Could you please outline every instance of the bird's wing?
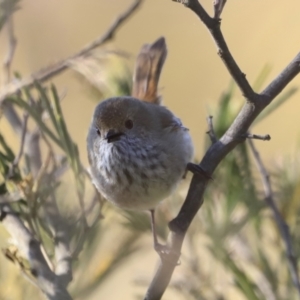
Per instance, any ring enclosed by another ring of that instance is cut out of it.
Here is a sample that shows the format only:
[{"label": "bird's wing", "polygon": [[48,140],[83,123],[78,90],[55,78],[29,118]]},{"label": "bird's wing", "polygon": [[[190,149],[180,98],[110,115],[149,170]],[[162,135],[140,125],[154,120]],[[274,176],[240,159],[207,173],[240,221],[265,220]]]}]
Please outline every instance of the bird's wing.
[{"label": "bird's wing", "polygon": [[160,124],[162,128],[169,132],[172,131],[179,130],[183,130],[185,131],[189,129],[185,127],[184,127],[180,119],[178,118],[172,113],[169,110],[162,106],[159,107],[160,113]]}]

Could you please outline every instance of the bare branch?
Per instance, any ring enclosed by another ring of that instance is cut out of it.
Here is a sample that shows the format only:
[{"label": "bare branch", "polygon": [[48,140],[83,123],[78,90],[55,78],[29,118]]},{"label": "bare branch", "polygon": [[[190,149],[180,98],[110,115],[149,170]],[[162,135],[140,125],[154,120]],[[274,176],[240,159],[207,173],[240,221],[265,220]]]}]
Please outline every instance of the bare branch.
[{"label": "bare branch", "polygon": [[245,74],[242,72],[231,54],[223,36],[221,29],[221,21],[218,19],[211,18],[199,2],[198,0],[174,0],[183,4],[187,7],[191,9],[196,14],[209,30],[214,40],[217,47],[218,54],[221,58],[227,69],[236,83],[239,87],[243,95],[248,101],[253,102],[257,101],[257,96],[250,85],[246,78]]},{"label": "bare branch", "polygon": [[[221,58],[242,92],[248,101],[244,105],[232,124],[221,138],[210,146],[199,165],[208,174],[212,174],[224,157],[239,144],[243,142],[250,126],[258,115],[300,71],[299,62],[300,52],[296,57],[280,75],[275,79],[271,83],[261,94],[256,94],[251,87],[230,53],[224,39],[220,29],[220,23],[216,20],[210,17],[198,1],[199,0],[177,0],[176,2],[182,3],[195,12],[211,33],[217,45]],[[210,178],[194,174],[189,189],[186,199],[176,218],[172,220],[169,224],[170,231],[167,245],[171,253],[176,253],[180,253],[183,241],[186,233],[193,219],[203,203],[203,196]],[[166,260],[162,260],[144,298],[146,300],[160,300],[170,281],[173,272],[179,258],[179,254],[178,257],[173,256]]]},{"label": "bare branch", "polygon": [[214,17],[215,19],[219,19],[223,10],[227,0],[215,0],[213,1],[214,11]]},{"label": "bare branch", "polygon": [[43,82],[54,76],[59,74],[69,68],[69,62],[74,59],[87,55],[90,51],[106,43],[112,39],[116,33],[121,27],[133,14],[140,6],[144,0],[135,0],[131,6],[126,9],[126,11],[119,16],[108,29],[105,33],[86,46],[76,53],[61,61],[53,65],[46,67],[24,79],[16,83],[12,82],[5,86],[0,93],[0,103],[9,95],[13,94],[25,87],[31,87],[34,83],[34,81],[38,81]]},{"label": "bare branch", "polygon": [[[14,29],[13,16],[12,14],[7,18],[6,22],[7,36],[8,48],[6,56],[3,63],[4,75],[4,85],[9,84],[9,83],[11,79],[11,66],[16,48],[17,44],[17,40],[14,34]],[[22,134],[22,124],[21,120],[19,116],[13,107],[11,103],[6,103],[3,107],[3,109],[5,116],[16,132],[20,137]]]},{"label": "bare branch", "polygon": [[298,273],[297,259],[294,253],[292,243],[292,239],[290,234],[289,227],[281,215],[274,200],[274,197],[272,189],[269,175],[262,161],[258,151],[257,151],[252,140],[248,140],[251,149],[258,169],[261,175],[264,189],[265,193],[265,201],[272,211],[275,221],[278,227],[283,241],[286,249],[286,254],[289,264],[289,268],[292,280],[300,296],[300,285]]},{"label": "bare branch", "polygon": [[23,223],[7,204],[0,204],[0,220],[13,239],[24,257],[30,261],[31,273],[36,280],[36,284],[49,300],[71,300],[72,298],[65,288],[62,286],[57,277],[50,269],[42,253],[39,243],[25,226]]},{"label": "bare branch", "polygon": [[217,138],[214,131],[213,124],[212,119],[213,121],[213,116],[209,116],[208,118],[207,116],[207,121],[209,129],[206,133],[208,134],[210,138],[212,143],[215,143],[217,140]]},{"label": "bare branch", "polygon": [[267,141],[271,140],[271,136],[269,134],[263,135],[259,135],[247,133],[247,134],[244,135],[245,138],[252,139],[256,139],[260,140]]},{"label": "bare branch", "polygon": [[261,94],[263,97],[263,101],[265,101],[267,105],[268,104],[272,101],[271,100],[275,98],[287,85],[289,83],[293,80],[295,76],[297,76],[300,71],[300,51],[286,68],[279,74],[277,78],[272,81],[265,89]]},{"label": "bare branch", "polygon": [[10,15],[7,20],[6,24],[7,28],[8,45],[8,49],[6,57],[3,64],[4,65],[5,83],[6,85],[11,79],[11,65],[17,44],[17,40],[15,36],[14,37],[14,32],[13,15]]}]

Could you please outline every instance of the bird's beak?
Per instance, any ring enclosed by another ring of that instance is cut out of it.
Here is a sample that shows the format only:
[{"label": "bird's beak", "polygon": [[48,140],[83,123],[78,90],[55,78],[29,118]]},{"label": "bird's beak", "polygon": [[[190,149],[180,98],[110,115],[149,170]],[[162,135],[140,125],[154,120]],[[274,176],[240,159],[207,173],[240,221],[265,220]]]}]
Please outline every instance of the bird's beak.
[{"label": "bird's beak", "polygon": [[110,143],[116,141],[118,141],[120,138],[124,133],[120,132],[116,132],[115,130],[111,129],[106,133],[105,138],[109,144]]}]

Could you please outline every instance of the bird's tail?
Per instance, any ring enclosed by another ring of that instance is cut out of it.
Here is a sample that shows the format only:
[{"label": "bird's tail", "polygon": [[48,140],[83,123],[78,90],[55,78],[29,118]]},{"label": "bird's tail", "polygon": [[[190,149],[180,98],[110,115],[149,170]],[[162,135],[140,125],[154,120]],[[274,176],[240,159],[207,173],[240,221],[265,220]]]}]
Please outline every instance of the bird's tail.
[{"label": "bird's tail", "polygon": [[158,84],[159,79],[161,71],[167,55],[167,49],[165,39],[164,37],[161,37],[152,44],[145,44],[142,48],[136,60],[135,70],[134,72],[133,81],[132,96],[139,99],[143,101],[160,104],[160,97],[157,92]]}]

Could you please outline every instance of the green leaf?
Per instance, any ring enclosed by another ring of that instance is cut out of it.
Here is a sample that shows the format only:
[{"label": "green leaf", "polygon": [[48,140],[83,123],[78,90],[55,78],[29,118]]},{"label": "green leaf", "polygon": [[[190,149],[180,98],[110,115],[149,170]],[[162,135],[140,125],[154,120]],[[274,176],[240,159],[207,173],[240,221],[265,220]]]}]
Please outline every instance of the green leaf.
[{"label": "green leaf", "polygon": [[52,106],[51,107],[51,102],[46,92],[45,88],[41,86],[39,82],[35,82],[35,86],[36,88],[39,92],[40,100],[42,104],[46,110],[53,124],[57,132],[58,130],[58,125],[55,118]]},{"label": "green leaf", "polygon": [[50,137],[60,148],[64,149],[62,144],[61,142],[51,130],[47,127],[42,119],[40,114],[25,101],[20,97],[16,96],[9,96],[11,97],[7,97],[5,101],[9,101],[17,105],[21,108],[27,111],[29,114],[35,121],[42,131]]},{"label": "green leaf", "polygon": [[272,287],[272,289],[276,295],[278,287],[279,284],[277,276],[278,273],[274,270],[272,268],[270,264],[269,258],[265,255],[264,248],[259,245],[258,254],[258,255],[260,262],[260,267],[262,272],[266,277],[268,280],[268,281]]},{"label": "green leaf", "polygon": [[52,83],[51,87],[52,95],[52,105],[53,109],[51,113],[53,116],[58,135],[59,135],[61,141],[62,141],[66,151],[71,161],[74,161],[75,156],[74,145],[67,129],[66,122],[65,124],[64,118],[60,104],[60,100],[55,86]]},{"label": "green leaf", "polygon": [[6,154],[5,156],[7,160],[7,161],[12,162],[14,161],[15,157],[14,153],[13,152],[6,142],[2,134],[0,132],[0,144],[3,148],[3,150],[4,150]]},{"label": "green leaf", "polygon": [[9,164],[7,163],[8,161],[7,156],[0,151],[0,174],[2,174],[2,175],[5,179],[7,175],[9,170]]},{"label": "green leaf", "polygon": [[256,284],[252,281],[251,280],[243,270],[237,266],[237,265],[227,252],[226,250],[222,249],[221,248],[217,249],[211,246],[209,246],[209,250],[210,249],[212,254],[225,266],[229,269],[234,277],[234,281],[236,286],[240,289],[243,294],[245,295],[246,299],[253,300],[259,300],[264,297],[258,297],[256,293],[256,292],[260,292]]},{"label": "green leaf", "polygon": [[64,118],[60,103],[60,100],[55,86],[51,84],[52,98],[52,102],[53,114],[55,119],[57,131],[61,141],[64,146],[65,152],[67,156],[75,176],[76,182],[77,193],[80,201],[82,201],[83,196],[85,187],[85,177],[83,174],[77,145],[74,143],[68,131]]}]

